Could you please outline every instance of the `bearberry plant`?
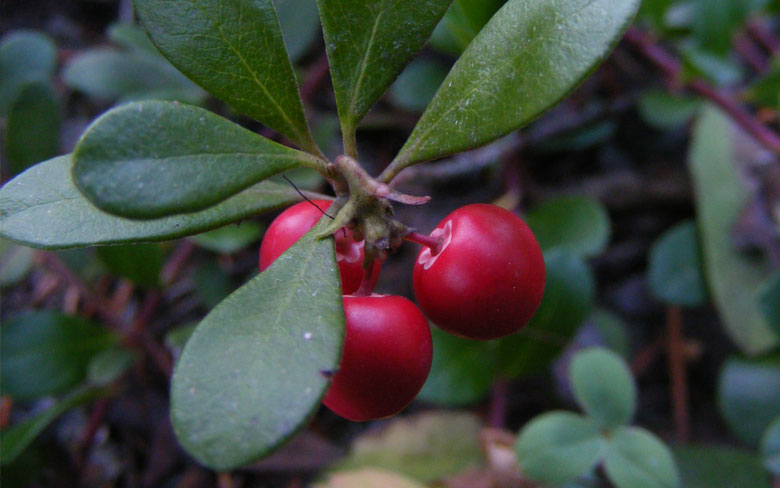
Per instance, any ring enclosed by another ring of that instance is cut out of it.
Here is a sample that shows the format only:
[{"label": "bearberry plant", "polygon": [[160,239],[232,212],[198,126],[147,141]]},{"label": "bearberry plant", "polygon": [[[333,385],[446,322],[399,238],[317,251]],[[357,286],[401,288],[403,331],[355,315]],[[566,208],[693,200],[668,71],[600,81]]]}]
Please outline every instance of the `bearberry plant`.
[{"label": "bearberry plant", "polygon": [[[422,205],[429,198],[399,193],[392,183],[408,167],[486,144],[525,125],[569,94],[609,53],[638,9],[639,0],[509,0],[464,49],[393,161],[376,177],[364,171],[356,138],[358,124],[425,43],[452,2],[445,0],[319,0],[318,4],[343,140],[343,155],[328,160],[312,135],[272,0],[134,0],[135,10],[156,48],[188,78],[244,116],[251,117],[284,136],[289,144],[282,145],[200,107],[165,101],[130,102],[106,112],[85,131],[72,154],[53,158],[29,169],[0,189],[2,236],[31,246],[50,249],[162,240],[198,233],[300,201],[294,189],[267,178],[290,169],[311,168],[329,182],[335,196],[318,202],[327,217],[312,212],[310,202],[287,211],[302,214],[291,226],[273,225],[259,255],[262,272],[217,305],[196,328],[177,361],[171,388],[171,416],[178,440],[198,461],[217,469],[230,469],[269,454],[302,428],[322,401],[337,413],[355,421],[383,417],[400,411],[422,387],[431,364],[431,336],[421,311],[407,299],[371,294],[377,268],[406,237],[424,244],[415,272],[416,297],[429,319],[460,336],[482,339],[506,336],[524,325],[541,302],[545,272],[539,245],[523,222],[502,210],[481,206],[460,208],[429,236],[418,234],[394,217],[393,204]],[[452,272],[461,272],[466,288],[452,287]],[[593,442],[604,442],[593,427]]]}]

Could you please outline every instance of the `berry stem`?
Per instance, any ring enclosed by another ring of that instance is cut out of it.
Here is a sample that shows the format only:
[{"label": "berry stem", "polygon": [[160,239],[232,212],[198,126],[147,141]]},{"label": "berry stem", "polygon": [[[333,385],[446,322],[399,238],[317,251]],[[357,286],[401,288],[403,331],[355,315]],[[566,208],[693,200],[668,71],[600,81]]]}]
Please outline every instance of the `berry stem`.
[{"label": "berry stem", "polygon": [[440,248],[442,243],[442,239],[429,236],[412,231],[405,235],[404,239],[427,247],[431,249],[431,254],[435,256],[442,250]]},{"label": "berry stem", "polygon": [[370,266],[369,268],[364,268],[364,271],[359,288],[352,295],[361,296],[368,296],[373,293],[372,274],[372,270]]}]

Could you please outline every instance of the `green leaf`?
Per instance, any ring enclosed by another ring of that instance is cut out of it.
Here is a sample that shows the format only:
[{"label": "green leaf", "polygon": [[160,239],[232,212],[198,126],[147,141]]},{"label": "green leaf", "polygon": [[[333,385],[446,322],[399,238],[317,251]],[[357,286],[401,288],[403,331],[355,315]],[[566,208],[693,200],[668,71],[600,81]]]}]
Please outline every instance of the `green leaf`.
[{"label": "green leaf", "polygon": [[432,46],[439,50],[459,56],[468,45],[500,7],[504,4],[506,0],[454,0],[451,6],[433,32],[430,42]]},{"label": "green leaf", "polygon": [[499,10],[471,43],[452,69],[393,164],[401,167],[483,145],[526,124],[565,97],[603,60],[619,38],[638,9],[639,0],[510,0]]},{"label": "green leaf", "polygon": [[728,334],[740,349],[749,355],[758,354],[775,346],[778,340],[760,314],[755,298],[756,289],[769,274],[765,266],[749,256],[740,254],[733,246],[731,238],[732,227],[748,200],[748,192],[737,170],[733,152],[731,128],[728,119],[714,108],[708,107],[703,113],[696,125],[689,155],[689,169],[693,182],[705,273],[711,295]]},{"label": "green leaf", "polygon": [[675,447],[673,451],[682,481],[681,485],[687,488],[732,488],[739,487],[762,488],[771,488],[763,469],[757,457],[750,452],[732,448],[716,446],[696,446],[688,445]]},{"label": "green leaf", "polygon": [[97,255],[106,266],[111,274],[128,279],[137,285],[149,288],[155,288],[160,286],[160,275],[164,262],[164,257],[161,247],[157,244],[135,244],[131,245],[106,246],[97,248]]},{"label": "green leaf", "polygon": [[33,164],[50,158],[59,153],[61,117],[59,100],[48,82],[29,82],[20,89],[8,113],[6,132],[6,153],[12,174],[17,174]]},{"label": "green leaf", "polygon": [[90,384],[94,386],[107,386],[122,376],[138,359],[138,355],[133,351],[120,347],[113,347],[100,352],[93,357],[88,366],[87,378]]},{"label": "green leaf", "polygon": [[617,130],[617,123],[613,120],[607,119],[598,121],[567,131],[560,135],[554,136],[541,141],[533,146],[534,151],[550,154],[580,151],[601,145],[613,138]]},{"label": "green leaf", "polygon": [[483,462],[482,455],[479,447],[481,424],[476,416],[467,412],[428,411],[415,415],[395,418],[385,429],[378,432],[368,431],[355,440],[347,457],[336,464],[333,469],[340,471],[351,470],[359,468],[382,468],[403,474],[419,481],[428,482],[457,474],[470,468],[480,466]]},{"label": "green leaf", "polygon": [[69,61],[63,72],[63,81],[72,89],[83,92],[93,97],[110,101],[131,98],[137,100],[149,98],[154,99],[165,93],[167,99],[196,103],[200,102],[206,94],[159,55],[151,55],[144,51],[120,51],[110,48],[99,48],[83,51]]},{"label": "green leaf", "polygon": [[289,57],[294,63],[302,56],[317,37],[320,31],[319,13],[316,0],[273,0]]},{"label": "green leaf", "polygon": [[636,401],[637,393],[633,378],[627,364],[620,356],[604,348],[591,348],[578,353],[574,356],[570,365],[571,380],[575,397],[578,403],[600,427],[610,430],[630,422],[636,409]]},{"label": "green leaf", "polygon": [[71,409],[106,395],[106,391],[93,389],[80,389],[70,393],[60,401],[34,417],[10,427],[3,431],[0,437],[0,464],[5,465],[15,460],[34,440],[44,429],[61,415]]},{"label": "green leaf", "polygon": [[615,432],[610,439],[605,458],[604,467],[608,477],[617,488],[674,488],[680,485],[679,474],[672,454],[668,447],[654,435],[646,430],[634,427],[622,427]]},{"label": "green leaf", "polygon": [[17,245],[5,239],[0,239],[0,286],[10,286],[15,284],[24,279],[32,268],[34,256],[34,250],[28,247]]},{"label": "green leaf", "polygon": [[263,226],[256,222],[248,221],[238,224],[227,226],[194,236],[191,239],[202,248],[221,254],[233,254],[257,241],[263,233]]},{"label": "green leaf", "polygon": [[727,54],[732,45],[734,35],[751,11],[762,6],[763,1],[749,0],[720,0],[716,8],[712,8],[711,0],[694,0],[693,25],[693,33],[696,40],[701,47],[720,55]]},{"label": "green leaf", "polygon": [[210,112],[196,107],[161,101],[148,101],[128,104],[114,109],[101,116],[86,131],[73,152],[73,178],[80,190],[101,209],[122,216],[137,218],[152,218],[204,209],[276,173],[299,166],[316,164],[312,156],[275,143]]},{"label": "green leaf", "polygon": [[597,425],[585,417],[568,412],[554,411],[539,415],[523,427],[519,434],[516,445],[517,458],[524,475],[538,482],[553,484],[561,484],[588,473],[603,455],[606,444]]},{"label": "green leaf", "polygon": [[518,377],[536,372],[547,366],[567,345],[579,326],[589,315],[593,304],[595,293],[595,285],[593,276],[587,265],[580,257],[557,250],[545,254],[546,280],[544,295],[540,305],[530,322],[516,334],[500,340],[498,344],[499,372],[506,377]]},{"label": "green leaf", "polygon": [[602,339],[607,347],[621,356],[625,359],[630,359],[632,350],[631,341],[629,336],[627,324],[617,315],[610,311],[602,308],[596,308],[592,314],[591,318]]},{"label": "green leaf", "polygon": [[318,0],[329,62],[345,144],[345,151],[354,156],[354,134],[357,123],[368,111],[388,88],[410,60],[422,47],[449,6],[452,0],[430,0],[423,2],[415,0],[398,0],[390,2],[383,0]]},{"label": "green leaf", "polygon": [[236,288],[232,281],[220,267],[216,260],[210,259],[201,263],[195,271],[193,275],[193,280],[196,292],[207,308],[212,309],[224,299],[232,293]]},{"label": "green leaf", "polygon": [[680,127],[688,122],[693,118],[700,107],[700,102],[696,98],[672,94],[665,91],[652,89],[645,92],[639,99],[637,107],[639,114],[648,125],[660,130],[669,130]]},{"label": "green leaf", "polygon": [[764,281],[758,288],[757,293],[758,306],[768,326],[771,327],[780,337],[780,272],[776,272]]},{"label": "green leaf", "polygon": [[293,69],[286,52],[279,23],[271,0],[231,0],[227,2],[216,0],[133,0],[136,12],[156,46],[178,69],[199,85],[240,112],[254,118],[283,134],[302,148],[315,154],[320,154],[310,134]]},{"label": "green leaf", "polygon": [[[114,216],[98,210],[77,190],[71,178],[71,164],[69,156],[62,156],[36,165],[9,182],[0,189],[0,234],[9,239],[39,248],[50,249],[59,249],[101,244],[113,244],[143,241],[161,241],[206,231],[266,211],[276,209],[300,201],[301,197],[288,185],[282,185],[268,181],[261,182],[208,209],[199,212],[148,220],[132,220]],[[315,198],[329,197],[310,195]]]},{"label": "green leaf", "polygon": [[126,49],[135,50],[158,56],[162,55],[149,38],[145,31],[140,27],[130,23],[116,23],[108,27],[107,36],[113,43]]},{"label": "green leaf", "polygon": [[411,62],[401,74],[390,89],[389,94],[390,98],[395,105],[406,110],[421,112],[425,109],[446,76],[448,69],[439,62],[432,59],[418,59]]},{"label": "green leaf", "polygon": [[53,41],[45,33],[29,30],[11,31],[0,43],[0,115],[6,115],[14,102],[20,91],[27,83],[50,80],[54,73],[57,61],[57,50]]},{"label": "green leaf", "polygon": [[116,343],[116,338],[101,327],[83,319],[48,311],[39,311],[26,313],[5,322],[2,328],[2,343],[0,343],[0,379],[3,395],[8,395],[19,401],[31,400],[39,397],[58,393],[76,385],[85,378],[88,364],[94,355]]},{"label": "green leaf", "polygon": [[438,405],[451,407],[471,404],[483,398],[490,389],[496,370],[495,342],[475,341],[462,338],[447,333],[432,326],[433,348],[433,359],[431,369],[426,382],[419,394],[418,399]]},{"label": "green leaf", "polygon": [[608,242],[611,231],[610,221],[606,210],[600,202],[585,196],[565,196],[549,200],[535,207],[528,213],[526,220],[536,237],[543,250],[558,247],[577,255],[584,257],[590,257],[600,254],[605,248]]},{"label": "green leaf", "polygon": [[294,435],[315,411],[328,386],[328,381],[324,373],[337,369],[343,339],[344,321],[341,289],[332,239],[314,238],[321,226],[317,226],[288,250],[268,268],[220,303],[199,325],[186,344],[173,375],[171,391],[171,418],[179,441],[199,462],[218,470],[232,469],[268,454]]},{"label": "green leaf", "polygon": [[764,360],[752,361],[736,358],[728,359],[720,374],[718,389],[718,407],[729,428],[737,437],[750,446],[756,446],[769,425],[780,413],[780,358],[776,357]]},{"label": "green leaf", "polygon": [[763,463],[767,470],[776,476],[780,476],[780,416],[772,422],[762,438],[761,447],[761,455],[763,459]]},{"label": "green leaf", "polygon": [[683,221],[663,233],[653,245],[650,252],[648,271],[648,281],[651,293],[659,299],[667,303],[684,306],[693,306],[705,304],[707,300],[707,292],[704,280],[698,237],[694,221]]}]

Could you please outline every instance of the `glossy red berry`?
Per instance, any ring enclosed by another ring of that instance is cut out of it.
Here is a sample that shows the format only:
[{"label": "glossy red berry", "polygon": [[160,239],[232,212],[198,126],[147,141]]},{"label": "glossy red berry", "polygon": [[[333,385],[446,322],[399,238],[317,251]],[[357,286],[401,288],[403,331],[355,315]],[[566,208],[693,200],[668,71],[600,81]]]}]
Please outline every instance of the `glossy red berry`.
[{"label": "glossy red berry", "polygon": [[541,302],[545,281],[545,267],[541,249],[532,232],[521,219],[503,208],[486,204],[472,204],[457,209],[440,222],[430,236],[442,240],[437,254],[427,247],[422,248],[414,265],[413,282],[416,300],[429,319],[443,330],[462,337],[485,340],[499,338],[516,332],[528,322]]},{"label": "glossy red berry", "polygon": [[354,296],[348,295],[343,297],[346,325],[344,346],[340,366],[323,400],[324,405],[337,414],[352,421],[364,421],[387,417],[398,413],[412,401],[424,384],[430,370],[432,358],[432,339],[427,321],[416,305],[407,299],[399,296],[373,294],[369,296]]},{"label": "glossy red berry", "polygon": [[[322,216],[321,211],[309,202],[301,202],[290,207],[280,214],[271,224],[266,231],[261,244],[259,255],[259,268],[262,272],[274,261],[313,227]],[[364,241],[356,242],[348,229],[345,234],[341,230],[334,235],[337,258],[342,284],[343,294],[349,294],[355,292],[360,286],[363,277]],[[371,286],[375,285],[380,271],[380,263],[376,261],[372,265]],[[325,200],[312,201],[322,210],[327,210],[332,202]]]}]

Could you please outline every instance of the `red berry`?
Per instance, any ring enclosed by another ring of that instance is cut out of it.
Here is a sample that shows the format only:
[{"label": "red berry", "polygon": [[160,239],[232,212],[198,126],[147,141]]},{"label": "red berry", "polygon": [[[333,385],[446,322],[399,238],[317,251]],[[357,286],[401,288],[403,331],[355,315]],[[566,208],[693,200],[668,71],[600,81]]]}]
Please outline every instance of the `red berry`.
[{"label": "red berry", "polygon": [[435,255],[430,248],[424,247],[419,253],[414,267],[413,282],[417,302],[430,320],[445,331],[467,338],[488,340],[503,337],[516,332],[528,322],[541,302],[545,281],[545,268],[542,252],[532,232],[521,219],[503,208],[486,204],[471,204],[453,211],[431,232],[431,237],[443,239]]},{"label": "red berry", "polygon": [[416,305],[407,299],[399,296],[373,294],[369,296],[343,296],[346,322],[345,340],[340,366],[323,400],[324,404],[336,414],[353,421],[364,421],[391,416],[399,412],[410,403],[423,386],[430,370],[432,358],[432,339],[427,321]]},{"label": "red berry", "polygon": [[[261,244],[259,255],[259,270],[264,271],[274,261],[313,227],[323,215],[315,206],[308,202],[301,202],[290,207],[280,214],[271,224],[266,231]],[[356,242],[348,229],[345,234],[340,230],[334,235],[337,258],[342,284],[343,294],[354,293],[360,286],[363,277],[364,241]],[[372,286],[377,282],[381,264],[376,260],[372,267],[371,282]],[[320,209],[325,210],[333,203],[326,200],[312,200]]]}]

